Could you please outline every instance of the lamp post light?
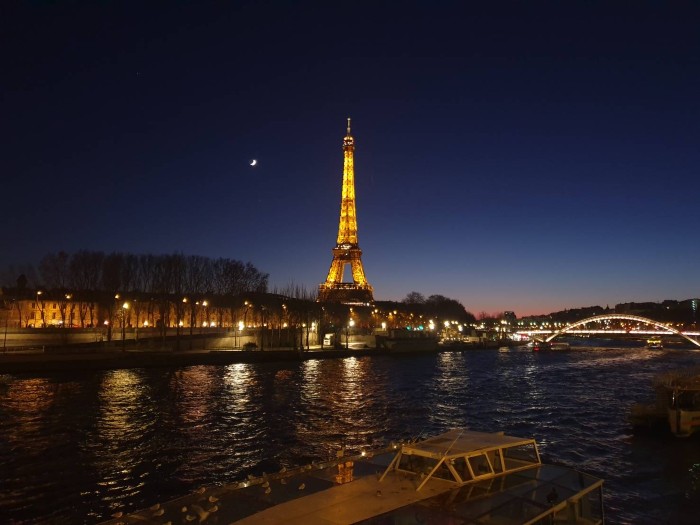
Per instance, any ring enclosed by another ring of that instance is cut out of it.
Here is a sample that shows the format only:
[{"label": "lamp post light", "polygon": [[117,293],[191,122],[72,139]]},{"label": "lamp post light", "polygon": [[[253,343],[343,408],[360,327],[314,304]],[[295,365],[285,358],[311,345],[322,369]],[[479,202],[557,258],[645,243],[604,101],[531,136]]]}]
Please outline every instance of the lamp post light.
[{"label": "lamp post light", "polygon": [[287,318],[287,305],[282,303],[282,310],[280,322],[279,337],[278,346],[282,347],[282,329],[285,328],[285,343],[288,343],[289,336],[288,338],[289,331],[287,330],[288,324],[286,320]]},{"label": "lamp post light", "polygon": [[126,321],[126,317],[129,307],[130,306],[128,302],[124,302],[122,306],[122,350],[125,351],[125,335]]},{"label": "lamp post light", "polygon": [[197,314],[196,310],[200,310],[202,309],[198,308],[200,306],[200,302],[196,300],[195,305],[194,325],[197,325],[199,329],[200,336],[202,332],[201,328],[202,324],[201,323],[197,321]]},{"label": "lamp post light", "polygon": [[323,349],[324,342],[325,336],[324,338],[325,316],[325,307],[321,306],[321,314],[319,322],[319,329],[318,338],[320,339],[321,345],[321,349]]},{"label": "lamp post light", "polygon": [[350,328],[354,326],[355,323],[353,319],[350,319],[347,326],[346,327],[346,351],[349,347],[349,332]]},{"label": "lamp post light", "polygon": [[[243,321],[239,321],[238,324],[238,337],[241,339],[244,326],[244,322]],[[235,348],[236,347],[238,347],[238,344],[236,340],[234,343]]]},{"label": "lamp post light", "polygon": [[43,291],[39,290],[36,293],[36,305],[39,310],[39,311],[41,322],[42,327],[44,327],[43,316],[43,310],[40,306],[39,299],[40,301],[40,297],[43,293]]},{"label": "lamp post light", "polygon": [[[192,336],[193,332],[194,317],[193,308],[191,305],[190,310],[190,319],[189,323],[190,327],[190,336]],[[183,305],[183,310],[182,315],[184,318],[186,308],[187,308],[188,299],[187,297],[183,297],[182,301]],[[179,312],[177,315],[178,326],[179,326],[180,316]],[[179,334],[179,327],[177,330],[178,336]]]},{"label": "lamp post light", "polygon": [[[248,325],[247,324],[247,316],[249,309],[253,307],[252,303],[245,301],[244,303],[245,307],[243,325],[241,329],[241,345],[243,345],[243,339],[242,341],[243,334],[243,330],[247,330]],[[240,328],[240,324],[239,322],[239,326]]]},{"label": "lamp post light", "polygon": [[261,308],[261,351],[264,350],[264,340],[266,323],[265,322],[265,313],[266,309],[263,305]]},{"label": "lamp post light", "polygon": [[244,313],[244,327],[247,328],[247,314],[249,309],[253,307],[252,303],[249,303],[248,301],[244,301],[246,302],[244,303],[246,307]]},{"label": "lamp post light", "polygon": [[[71,302],[72,296],[71,294],[65,294],[66,302],[67,303],[66,307],[69,311],[68,318],[68,327],[72,329],[73,309]],[[64,326],[65,328],[65,323]]]},{"label": "lamp post light", "polygon": [[3,349],[3,353],[6,353],[6,345],[7,337],[8,325],[8,321],[9,315],[11,310],[6,308],[4,304],[3,305],[3,310],[5,310],[5,321],[4,332]]},{"label": "lamp post light", "polygon": [[135,317],[136,317],[134,326],[135,330],[135,332],[134,336],[135,342],[138,342],[138,332],[139,324],[140,310],[140,305],[136,304],[137,303],[137,299],[132,300],[135,304],[134,303]]}]

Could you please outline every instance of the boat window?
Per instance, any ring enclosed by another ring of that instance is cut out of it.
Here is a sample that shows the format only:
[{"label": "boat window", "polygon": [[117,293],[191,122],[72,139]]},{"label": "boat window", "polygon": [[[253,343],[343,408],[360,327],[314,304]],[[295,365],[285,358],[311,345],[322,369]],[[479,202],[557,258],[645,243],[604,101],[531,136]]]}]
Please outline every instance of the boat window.
[{"label": "boat window", "polygon": [[473,479],[472,475],[467,464],[467,461],[465,457],[459,457],[454,459],[452,464],[454,468],[457,472],[463,482],[470,481]]},{"label": "boat window", "polygon": [[505,462],[505,468],[508,469],[518,468],[524,466],[538,463],[536,452],[534,446],[529,444],[530,445],[524,445],[503,449],[503,454]]},{"label": "boat window", "polygon": [[493,474],[493,470],[491,467],[485,454],[476,456],[472,456],[468,458],[473,472],[476,478],[482,476],[489,474]]},{"label": "boat window", "polygon": [[437,470],[432,476],[435,477],[446,480],[454,482],[456,481],[453,475],[450,471],[446,463],[443,462]]},{"label": "boat window", "polygon": [[401,457],[398,469],[411,472],[417,474],[424,474],[426,475],[432,471],[436,464],[437,460],[420,456],[403,454]]},{"label": "boat window", "polygon": [[[407,455],[403,454],[401,458],[398,469],[425,476],[430,474],[438,463],[436,459],[413,455]],[[431,475],[434,477],[451,481],[456,481],[453,475],[450,471],[447,465],[443,462],[437,470]],[[458,468],[458,472],[462,473]]]},{"label": "boat window", "polygon": [[503,472],[503,462],[502,455],[500,449],[489,453],[489,458],[491,462],[493,468],[496,473]]}]

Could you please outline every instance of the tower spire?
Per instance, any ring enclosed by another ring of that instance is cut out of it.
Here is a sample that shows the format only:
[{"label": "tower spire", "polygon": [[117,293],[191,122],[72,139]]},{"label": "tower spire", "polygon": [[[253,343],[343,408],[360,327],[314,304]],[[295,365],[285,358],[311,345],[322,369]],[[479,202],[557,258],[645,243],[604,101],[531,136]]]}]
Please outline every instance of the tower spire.
[{"label": "tower spire", "polygon": [[[362,252],[358,244],[354,176],[354,138],[350,135],[351,129],[351,119],[347,117],[347,134],[343,140],[343,146],[344,158],[340,216],[337,240],[337,244],[333,250],[333,258],[326,282],[319,286],[319,301],[367,304],[373,302],[373,288],[366,280],[361,259]],[[352,282],[343,282],[343,276],[346,265],[350,265],[352,274]]]}]

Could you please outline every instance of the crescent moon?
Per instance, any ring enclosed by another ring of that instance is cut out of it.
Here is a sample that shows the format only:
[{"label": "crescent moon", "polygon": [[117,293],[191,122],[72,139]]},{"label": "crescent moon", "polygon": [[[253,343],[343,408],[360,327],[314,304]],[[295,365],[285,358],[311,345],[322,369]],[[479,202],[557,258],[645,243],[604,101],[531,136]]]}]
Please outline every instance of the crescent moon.
[{"label": "crescent moon", "polygon": [[250,166],[256,166],[257,162],[257,160],[256,159],[252,159],[250,162]]}]

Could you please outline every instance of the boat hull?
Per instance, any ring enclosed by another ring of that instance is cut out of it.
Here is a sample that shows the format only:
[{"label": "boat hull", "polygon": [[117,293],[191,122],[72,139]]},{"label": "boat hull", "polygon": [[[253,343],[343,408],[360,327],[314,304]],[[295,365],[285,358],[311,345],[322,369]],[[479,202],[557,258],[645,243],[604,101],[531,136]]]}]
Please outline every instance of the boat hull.
[{"label": "boat hull", "polygon": [[700,432],[700,407],[696,410],[672,409],[668,409],[668,422],[672,433],[679,437],[688,437],[693,434]]}]

